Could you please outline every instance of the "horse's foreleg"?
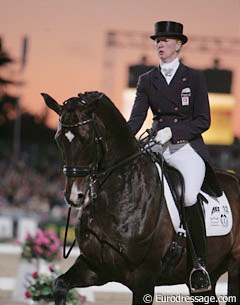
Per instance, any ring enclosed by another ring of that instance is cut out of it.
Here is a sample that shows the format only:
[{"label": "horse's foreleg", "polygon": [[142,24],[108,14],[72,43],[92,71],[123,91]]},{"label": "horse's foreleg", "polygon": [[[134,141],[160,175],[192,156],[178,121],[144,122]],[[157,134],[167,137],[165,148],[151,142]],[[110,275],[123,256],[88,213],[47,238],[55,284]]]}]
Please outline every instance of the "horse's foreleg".
[{"label": "horse's foreleg", "polygon": [[154,289],[156,281],[152,276],[152,272],[151,274],[147,274],[147,270],[143,269],[145,270],[140,270],[135,273],[134,276],[135,280],[133,280],[133,285],[131,285],[131,290],[133,294],[132,303],[132,305],[145,305],[147,304],[152,305],[154,300]]},{"label": "horse's foreleg", "polygon": [[98,277],[95,271],[91,269],[86,260],[81,254],[71,268],[65,273],[61,275],[54,281],[53,286],[53,292],[55,301],[55,305],[66,305],[66,300],[67,294],[69,290],[75,287],[86,287],[99,284]]},{"label": "horse's foreleg", "polygon": [[[133,294],[132,305],[144,305],[149,304],[147,305],[152,305],[154,300],[154,286],[151,286],[151,287],[145,283],[145,285],[140,285],[132,290]],[[146,287],[147,286],[149,287]]]}]

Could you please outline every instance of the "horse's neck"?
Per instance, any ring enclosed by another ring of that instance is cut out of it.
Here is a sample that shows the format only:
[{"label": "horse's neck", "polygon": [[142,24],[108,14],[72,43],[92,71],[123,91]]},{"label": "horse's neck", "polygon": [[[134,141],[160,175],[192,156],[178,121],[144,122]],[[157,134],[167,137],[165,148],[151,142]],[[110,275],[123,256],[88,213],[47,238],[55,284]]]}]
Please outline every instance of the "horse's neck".
[{"label": "horse's neck", "polygon": [[102,104],[103,107],[99,107],[98,114],[102,121],[105,126],[106,134],[106,153],[105,160],[108,164],[112,164],[136,153],[139,149],[137,142],[135,138],[130,130],[127,125],[127,123],[121,114],[113,104],[110,100],[106,104]]},{"label": "horse's neck", "polygon": [[111,165],[133,155],[139,151],[139,148],[135,139],[135,138],[130,135],[124,135],[119,136],[119,132],[117,135],[112,134],[107,143],[107,151],[106,162]]}]

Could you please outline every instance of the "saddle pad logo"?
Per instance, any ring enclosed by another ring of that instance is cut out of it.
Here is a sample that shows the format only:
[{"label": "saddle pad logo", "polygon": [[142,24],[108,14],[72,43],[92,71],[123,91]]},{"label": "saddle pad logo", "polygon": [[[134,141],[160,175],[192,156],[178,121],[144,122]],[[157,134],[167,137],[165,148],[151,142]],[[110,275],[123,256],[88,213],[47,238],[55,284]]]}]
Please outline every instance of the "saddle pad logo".
[{"label": "saddle pad logo", "polygon": [[210,219],[210,223],[211,227],[215,226],[216,227],[228,227],[229,221],[229,210],[227,206],[213,206],[212,209]]},{"label": "saddle pad logo", "polygon": [[206,203],[204,203],[205,217],[205,221],[207,233],[208,236],[218,236],[225,235],[229,233],[232,227],[232,215],[228,200],[227,199],[225,194],[223,193],[221,197],[215,198],[211,197],[207,194],[203,192],[200,193],[205,197],[206,201]]}]

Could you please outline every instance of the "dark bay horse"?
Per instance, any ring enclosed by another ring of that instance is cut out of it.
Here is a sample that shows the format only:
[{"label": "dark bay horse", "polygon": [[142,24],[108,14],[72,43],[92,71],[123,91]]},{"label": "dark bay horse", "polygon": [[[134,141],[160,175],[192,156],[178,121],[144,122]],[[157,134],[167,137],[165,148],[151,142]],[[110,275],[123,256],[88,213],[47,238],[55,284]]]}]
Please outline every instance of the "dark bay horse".
[{"label": "dark bay horse", "polygon": [[[59,115],[59,125],[56,135],[56,140],[63,156],[64,164],[64,172],[66,177],[65,196],[67,202],[71,205],[79,208],[79,216],[75,228],[77,242],[80,250],[80,254],[73,266],[65,273],[57,278],[53,286],[56,305],[66,305],[66,294],[69,289],[76,287],[86,287],[94,285],[102,285],[108,282],[115,281],[123,284],[129,288],[133,294],[132,305],[152,304],[155,286],[166,285],[185,284],[189,287],[187,267],[187,258],[186,251],[170,274],[163,271],[163,260],[176,234],[172,225],[165,201],[161,196],[161,189],[162,185],[154,162],[145,154],[141,150],[138,142],[131,133],[123,117],[106,95],[96,92],[88,92],[69,99],[60,105],[47,94],[42,94],[47,105]],[[228,302],[227,304],[239,304],[240,286],[240,191],[239,180],[233,175],[226,173],[218,173],[219,182],[231,205],[233,217],[233,226],[231,232],[225,236],[208,238],[208,254],[207,263],[211,278],[212,290],[207,293],[208,296],[215,296],[215,286],[218,279],[223,273],[228,272],[228,295],[237,297],[237,302]],[[208,304],[218,304],[217,300]]]}]

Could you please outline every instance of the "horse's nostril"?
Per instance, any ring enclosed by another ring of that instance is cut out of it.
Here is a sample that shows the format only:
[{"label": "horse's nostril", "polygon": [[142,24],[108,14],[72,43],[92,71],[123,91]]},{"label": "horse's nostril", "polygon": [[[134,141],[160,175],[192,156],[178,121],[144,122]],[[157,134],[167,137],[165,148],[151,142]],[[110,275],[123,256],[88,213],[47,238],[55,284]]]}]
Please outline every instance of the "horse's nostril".
[{"label": "horse's nostril", "polygon": [[84,202],[85,196],[83,193],[78,193],[78,204],[82,204]]},{"label": "horse's nostril", "polygon": [[79,193],[78,195],[78,199],[82,199],[84,196],[84,194],[83,193]]}]

